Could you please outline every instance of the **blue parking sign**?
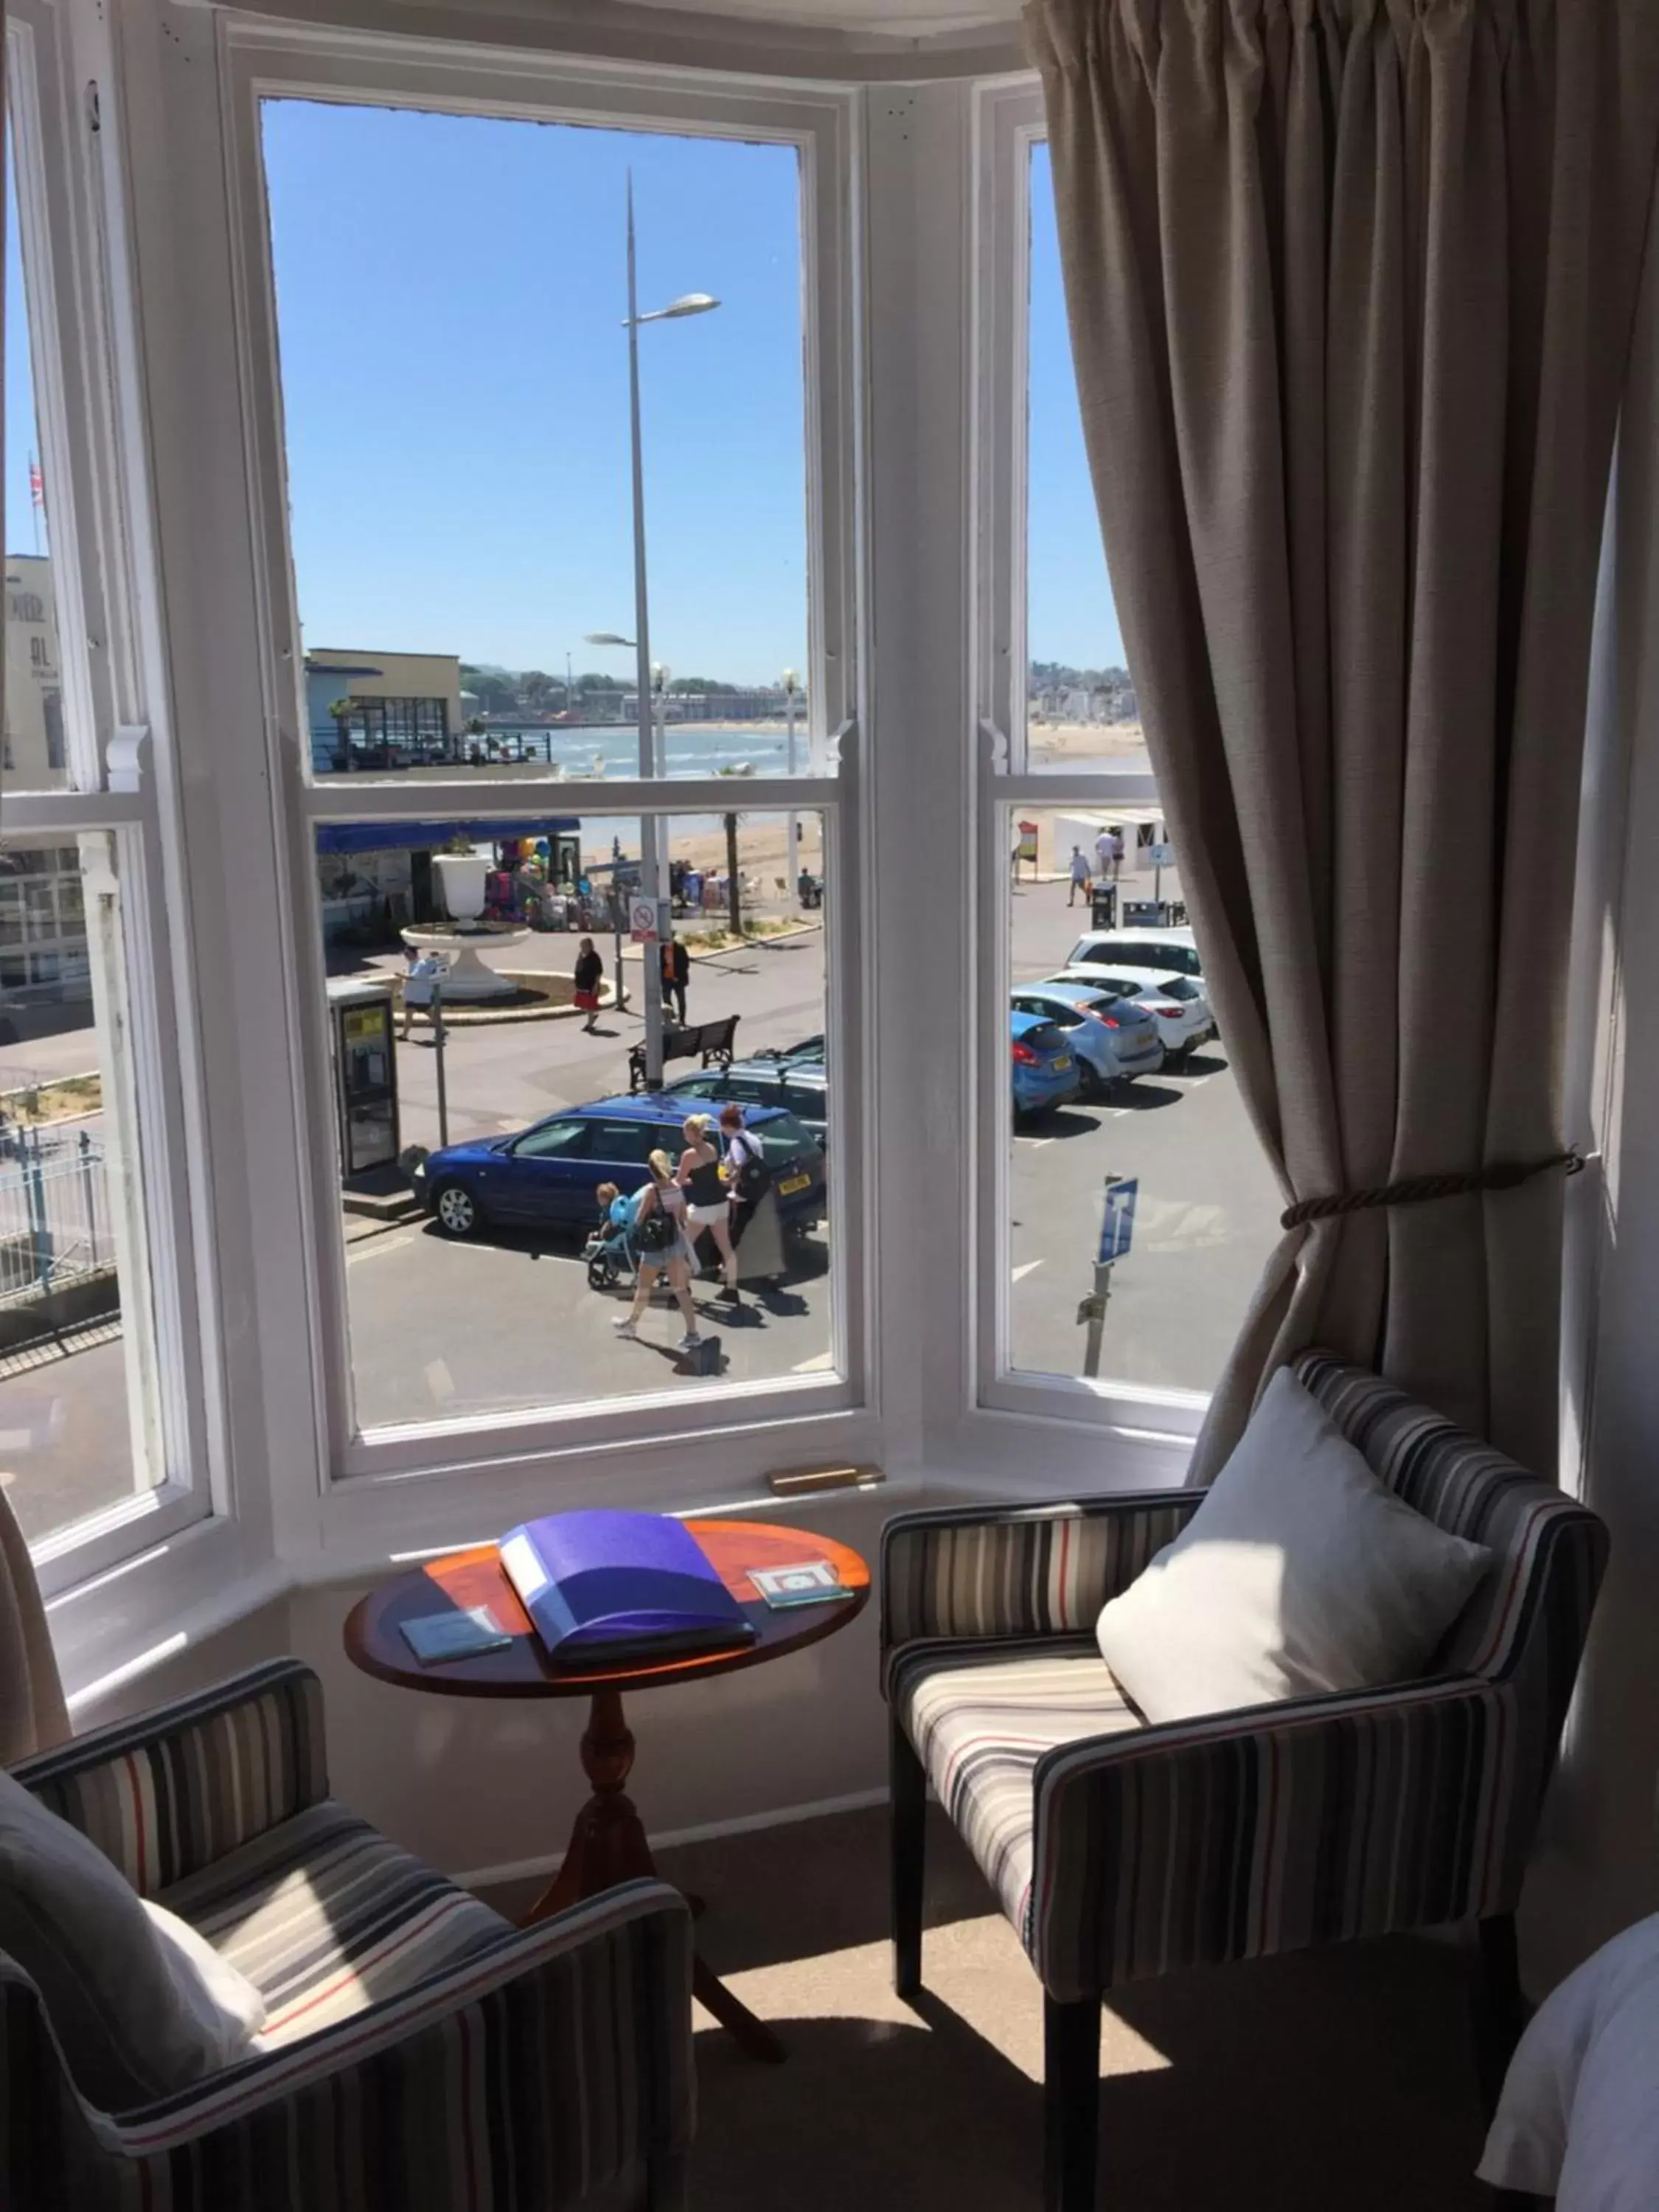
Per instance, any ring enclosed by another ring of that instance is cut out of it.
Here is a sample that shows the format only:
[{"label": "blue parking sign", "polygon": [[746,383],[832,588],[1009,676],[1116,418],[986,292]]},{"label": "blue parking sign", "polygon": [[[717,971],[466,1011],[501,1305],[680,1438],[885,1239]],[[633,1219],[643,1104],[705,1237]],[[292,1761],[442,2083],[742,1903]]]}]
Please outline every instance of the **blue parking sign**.
[{"label": "blue parking sign", "polygon": [[1103,1213],[1097,1264],[1106,1267],[1130,1254],[1138,1191],[1138,1177],[1108,1178],[1103,1194]]}]

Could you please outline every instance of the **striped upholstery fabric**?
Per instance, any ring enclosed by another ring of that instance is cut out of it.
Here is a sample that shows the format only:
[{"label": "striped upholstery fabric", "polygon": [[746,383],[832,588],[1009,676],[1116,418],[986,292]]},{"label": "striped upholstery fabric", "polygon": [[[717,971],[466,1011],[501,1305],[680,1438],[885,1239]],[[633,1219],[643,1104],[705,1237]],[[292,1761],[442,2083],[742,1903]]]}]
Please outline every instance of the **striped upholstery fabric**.
[{"label": "striped upholstery fabric", "polygon": [[159,1901],[187,1920],[260,1990],[268,2007],[263,2047],[273,2048],[336,2023],[481,1950],[490,1948],[512,1932],[508,1923],[341,1807],[326,1800],[164,1893]]},{"label": "striped upholstery fabric", "polygon": [[[1089,1723],[1042,1746],[1031,1770],[1028,1841],[1021,1841],[1014,1771],[1055,1719],[1052,1699],[1011,1716],[1007,1669],[959,1745],[946,1788],[922,1724],[941,1742],[939,1705],[975,1710],[969,1674],[998,1661],[969,1623],[988,1620],[992,1638],[1025,1631],[1021,1661],[1043,1648],[1031,1633],[1048,1627],[1055,1656],[1087,1660],[1080,1631],[1114,1588],[1114,1562],[1142,1549],[1148,1500],[1098,1500],[1089,1517],[1122,1510],[1133,1539],[1097,1547],[1088,1569],[1055,1564],[1061,1525],[1076,1528],[1077,1506],[1055,1508],[1046,1547],[1032,1530],[1037,1514],[909,1516],[889,1527],[884,1559],[898,1563],[900,1586],[885,1612],[884,1679],[896,1714],[989,1876],[1051,1995],[1066,2001],[1149,1975],[1514,1909],[1607,1556],[1603,1526],[1585,1509],[1367,1372],[1317,1351],[1302,1355],[1294,1370],[1382,1480],[1440,1526],[1492,1547],[1496,1560],[1423,1682],[1128,1730]],[[1023,1905],[1012,1869],[1029,1863],[1030,1897]]]},{"label": "striped upholstery fabric", "polygon": [[[325,1798],[315,1679],[286,1662],[125,1728],[86,1738],[13,1771],[72,1820],[84,1809],[103,1848],[136,1869],[260,1984],[272,2011],[262,2054],[162,2103],[116,2116],[92,2110],[74,2089],[33,1984],[0,1954],[0,2205],[59,2212],[572,2212],[579,2206],[681,2208],[694,2111],[690,2036],[691,1927],[684,1899],[658,1882],[629,1883],[529,1930],[517,1931]],[[211,1766],[216,1746],[232,1764],[225,1775]],[[256,1807],[285,1808],[261,1828]]]},{"label": "striped upholstery fabric", "polygon": [[1201,1492],[1167,1492],[958,1513],[950,1509],[906,1515],[890,1522],[884,1532],[881,1574],[882,1641],[887,1651],[929,1638],[1018,1638],[1090,1630],[1103,1604],[1131,1583],[1155,1553],[1173,1540],[1201,1499]]},{"label": "striped upholstery fabric", "polygon": [[1012,1923],[1024,1936],[1030,1901],[1034,1838],[1034,1776],[1043,1754],[1076,1741],[1140,1729],[1145,1724],[1125,1700],[1091,1637],[1041,1638],[1012,1650],[1006,1642],[963,1647],[911,1646],[891,1683],[893,1704],[939,1798],[999,1897]]},{"label": "striped upholstery fabric", "polygon": [[132,1722],[119,1723],[19,1764],[14,1772],[42,1802],[95,1842],[142,1895],[152,1896],[324,1798],[327,1793],[319,1685],[310,1668],[284,1658]]}]

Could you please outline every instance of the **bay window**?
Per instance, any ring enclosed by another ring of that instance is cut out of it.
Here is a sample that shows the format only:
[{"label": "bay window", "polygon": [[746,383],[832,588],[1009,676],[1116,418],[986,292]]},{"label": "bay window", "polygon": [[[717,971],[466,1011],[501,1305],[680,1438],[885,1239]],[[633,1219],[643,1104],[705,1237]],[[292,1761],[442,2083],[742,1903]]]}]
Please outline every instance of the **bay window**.
[{"label": "bay window", "polygon": [[[98,96],[97,128],[68,124],[52,326],[106,362],[70,446],[95,530],[84,567],[118,617],[58,604],[64,779],[0,816],[0,989],[108,1004],[109,1061],[41,1073],[91,1079],[108,1128],[102,1196],[64,1178],[91,1273],[114,1266],[123,1334],[53,1358],[73,1374],[123,1367],[131,1449],[100,1451],[97,1511],[199,1520],[220,1604],[489,1534],[564,1498],[679,1508],[754,1499],[771,1469],[863,1460],[914,1488],[1175,1480],[1276,1206],[1212,1039],[1176,1042],[1189,991],[1149,1001],[1159,1067],[1015,1125],[1012,1018],[1069,964],[1096,920],[1066,860],[1114,826],[1120,905],[1180,902],[1098,553],[1044,221],[1035,95],[1024,83],[873,86],[738,77],[286,24],[235,9],[124,12],[19,0]],[[728,1304],[705,1242],[690,1331],[665,1297],[623,1331],[639,1254],[606,1250],[601,1187],[637,1188],[693,1116],[736,1106],[761,1140],[781,1242]],[[95,1569],[122,1560],[131,1645],[203,1571],[140,1532],[85,1547],[81,1488],[30,1511],[79,1677],[106,1650]],[[1138,1186],[1133,1258],[1118,1270],[1097,1358],[1085,1316],[1107,1179]],[[0,1431],[40,1434],[19,1501],[77,1436],[0,1352]],[[635,244],[647,639],[637,630],[627,289],[629,200]],[[125,656],[117,679],[75,641],[108,633]],[[664,999],[662,1091],[652,1090],[648,1011]],[[107,950],[76,969],[76,900]]]}]

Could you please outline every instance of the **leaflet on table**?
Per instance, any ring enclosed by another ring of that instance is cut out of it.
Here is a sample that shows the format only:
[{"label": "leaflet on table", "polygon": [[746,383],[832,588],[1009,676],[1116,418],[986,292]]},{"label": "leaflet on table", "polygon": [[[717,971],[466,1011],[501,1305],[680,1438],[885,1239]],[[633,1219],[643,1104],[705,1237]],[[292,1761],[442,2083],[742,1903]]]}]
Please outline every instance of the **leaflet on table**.
[{"label": "leaflet on table", "polygon": [[501,1563],[549,1652],[571,1667],[611,1665],[624,1660],[742,1646],[754,1640],[755,1630],[685,1525],[667,1516],[600,1509],[543,1516],[509,1531],[499,1545]]},{"label": "leaflet on table", "polygon": [[816,1560],[749,1570],[750,1578],[770,1608],[781,1609],[850,1599],[856,1594],[842,1583],[836,1568],[827,1560]]}]

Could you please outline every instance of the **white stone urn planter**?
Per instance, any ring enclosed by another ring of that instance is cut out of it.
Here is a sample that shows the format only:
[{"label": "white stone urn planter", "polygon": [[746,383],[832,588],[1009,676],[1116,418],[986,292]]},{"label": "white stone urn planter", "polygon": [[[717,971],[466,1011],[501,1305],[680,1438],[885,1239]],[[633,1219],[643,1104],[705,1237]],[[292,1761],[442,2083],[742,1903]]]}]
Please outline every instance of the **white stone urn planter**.
[{"label": "white stone urn planter", "polygon": [[446,908],[452,920],[465,924],[480,917],[485,903],[487,860],[474,854],[445,854],[435,856],[434,863],[439,875]]}]

